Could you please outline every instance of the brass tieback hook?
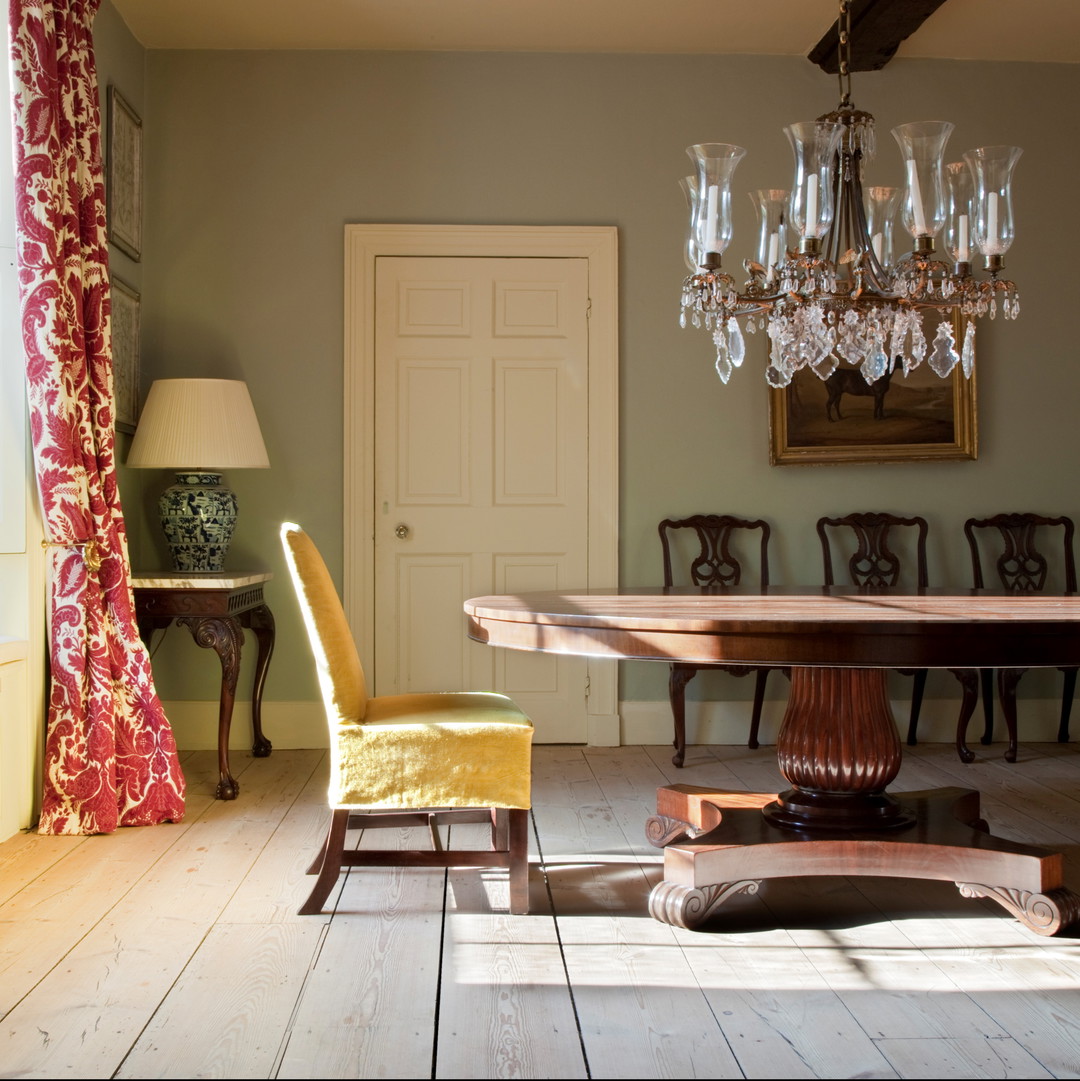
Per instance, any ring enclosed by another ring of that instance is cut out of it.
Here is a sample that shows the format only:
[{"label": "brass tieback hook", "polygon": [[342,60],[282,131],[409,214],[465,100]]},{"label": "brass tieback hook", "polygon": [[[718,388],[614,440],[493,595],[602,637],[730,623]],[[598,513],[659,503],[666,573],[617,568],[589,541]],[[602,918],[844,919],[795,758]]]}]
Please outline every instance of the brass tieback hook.
[{"label": "brass tieback hook", "polygon": [[83,548],[84,562],[88,570],[95,572],[99,570],[102,564],[103,556],[101,548],[97,542],[91,539],[86,541],[58,542],[41,541],[41,549],[79,547]]}]

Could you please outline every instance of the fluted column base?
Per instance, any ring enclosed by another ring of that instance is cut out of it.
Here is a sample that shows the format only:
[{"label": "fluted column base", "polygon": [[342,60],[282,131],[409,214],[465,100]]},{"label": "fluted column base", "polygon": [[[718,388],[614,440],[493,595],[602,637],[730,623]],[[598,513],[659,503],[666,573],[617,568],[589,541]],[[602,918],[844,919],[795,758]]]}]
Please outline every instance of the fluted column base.
[{"label": "fluted column base", "polygon": [[779,769],[792,786],[762,811],[771,824],[791,829],[836,830],[889,829],[908,827],[914,820],[913,813],[884,791],[900,770],[902,751],[887,695],[885,669],[794,668],[788,708],[776,743]]}]

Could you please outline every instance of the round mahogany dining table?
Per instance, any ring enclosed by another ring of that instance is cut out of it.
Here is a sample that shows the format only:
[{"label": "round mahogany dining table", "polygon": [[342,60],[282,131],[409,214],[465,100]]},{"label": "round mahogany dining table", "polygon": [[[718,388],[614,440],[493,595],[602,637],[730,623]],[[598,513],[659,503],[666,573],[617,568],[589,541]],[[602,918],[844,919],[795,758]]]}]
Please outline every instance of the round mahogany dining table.
[{"label": "round mahogany dining table", "polygon": [[893,794],[887,790],[900,769],[902,750],[885,687],[888,668],[1001,668],[1056,667],[1080,664],[1080,596],[936,590],[907,594],[838,588],[771,588],[765,592],[658,587],[477,597],[464,602],[470,638],[496,646],[531,651],[652,660],[791,667],[791,694],[776,743],[779,768],[790,788],[780,793],[752,793],[676,784],[657,789],[657,812],[645,825],[650,842],[664,849],[664,880],[651,892],[650,911],[659,921],[696,928],[732,895],[756,891],[762,879],[801,875],[877,875],[955,881],[963,895],[991,897],[1038,934],[1056,934],[1080,921],[1080,896],[1064,887],[1061,853],[992,836],[980,814],[978,791],[959,787]]}]

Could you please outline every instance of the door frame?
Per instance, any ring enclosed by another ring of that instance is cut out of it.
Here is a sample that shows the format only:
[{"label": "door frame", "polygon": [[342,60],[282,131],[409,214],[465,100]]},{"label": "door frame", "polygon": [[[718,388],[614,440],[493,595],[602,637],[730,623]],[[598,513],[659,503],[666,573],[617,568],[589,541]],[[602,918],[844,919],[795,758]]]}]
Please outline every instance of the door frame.
[{"label": "door frame", "polygon": [[[589,364],[589,420],[588,587],[606,588],[618,583],[618,350],[617,231],[615,227],[393,225],[350,224],[345,226],[344,367],[344,607],[367,670],[372,672],[374,633],[374,490],[375,262],[380,256],[585,258],[588,262],[589,301],[588,338]],[[617,698],[617,661],[590,658],[588,662],[588,741],[590,745],[619,746],[621,735]]]}]

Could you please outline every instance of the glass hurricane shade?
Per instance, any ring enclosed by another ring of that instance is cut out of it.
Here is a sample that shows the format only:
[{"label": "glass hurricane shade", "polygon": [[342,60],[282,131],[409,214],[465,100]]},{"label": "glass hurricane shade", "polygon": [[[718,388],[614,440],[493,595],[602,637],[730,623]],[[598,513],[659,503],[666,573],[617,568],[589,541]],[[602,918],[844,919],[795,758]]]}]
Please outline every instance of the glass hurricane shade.
[{"label": "glass hurricane shade", "polygon": [[844,126],[828,121],[818,120],[792,124],[785,128],[795,159],[795,173],[790,200],[790,222],[802,239],[823,237],[832,223],[834,210],[833,165]]},{"label": "glass hurricane shade", "polygon": [[972,239],[973,177],[967,162],[953,162],[945,165],[945,174],[948,204],[944,238],[945,249],[956,263],[970,263]]},{"label": "glass hurricane shade", "polygon": [[946,216],[946,205],[943,176],[943,157],[945,145],[955,127],[948,121],[923,121],[901,125],[891,130],[900,149],[905,169],[905,182],[901,212],[903,222],[913,239],[936,236],[944,224]]},{"label": "glass hurricane shade", "polygon": [[221,572],[237,519],[237,496],[221,483],[221,470],[229,468],[269,468],[269,461],[247,386],[241,381],[213,379],[168,379],[153,382],[126,461],[133,468],[170,468],[176,470],[176,483],[165,490],[159,502],[162,524],[172,555],[174,570],[190,572]]},{"label": "glass hurricane shade", "polygon": [[972,200],[972,240],[984,257],[1001,256],[1009,249],[1014,238],[1014,226],[1011,196],[1012,172],[1022,152],[1020,148],[1009,146],[982,147],[965,153],[964,157],[970,169],[974,188]]},{"label": "glass hurricane shade", "polygon": [[711,254],[719,255],[725,250],[732,236],[731,183],[735,169],[747,151],[743,148],[729,144],[708,143],[691,146],[687,152],[697,167],[697,202],[694,231],[700,264],[704,264],[706,257]]},{"label": "glass hurricane shade", "polygon": [[866,189],[865,206],[868,233],[874,254],[884,270],[892,266],[893,259],[893,226],[900,195],[899,188],[884,186],[871,186]]},{"label": "glass hurricane shade", "polygon": [[689,211],[688,228],[684,238],[684,262],[691,273],[695,272],[700,264],[696,238],[696,227],[698,212],[697,176],[685,176],[679,183],[685,197]]},{"label": "glass hurricane shade", "polygon": [[777,266],[787,256],[787,234],[786,223],[788,215],[789,192],[781,189],[759,189],[748,194],[758,213],[759,223],[757,262],[764,268],[766,281],[773,281],[777,275]]}]

